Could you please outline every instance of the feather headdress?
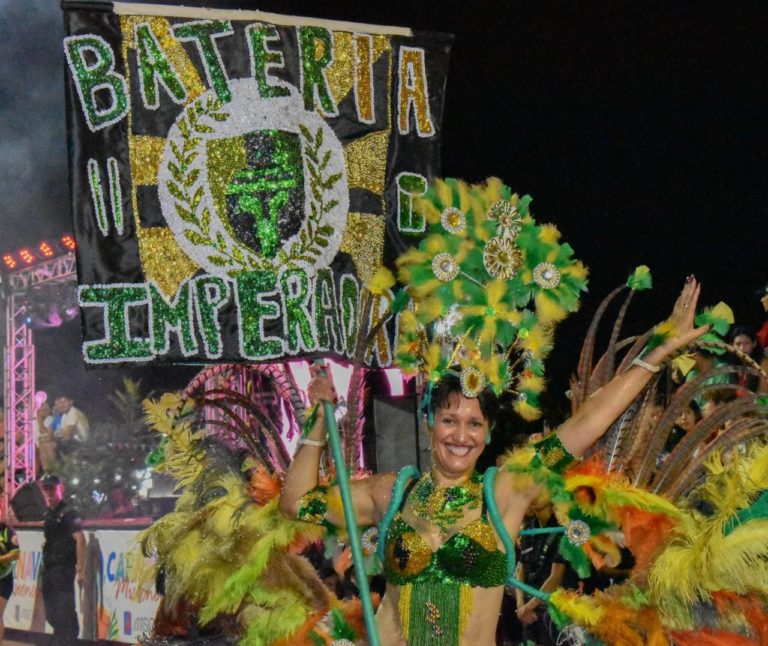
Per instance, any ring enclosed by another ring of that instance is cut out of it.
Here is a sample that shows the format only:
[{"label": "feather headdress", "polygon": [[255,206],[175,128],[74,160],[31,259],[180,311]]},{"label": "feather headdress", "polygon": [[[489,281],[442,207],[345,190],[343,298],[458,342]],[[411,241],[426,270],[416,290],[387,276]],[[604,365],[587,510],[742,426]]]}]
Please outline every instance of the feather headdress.
[{"label": "feather headdress", "polygon": [[396,361],[405,372],[423,371],[430,383],[438,381],[445,372],[458,366],[463,394],[474,398],[488,385],[498,394],[510,388],[516,393],[515,411],[528,420],[539,416],[539,396],[544,387],[544,359],[551,350],[555,325],[578,308],[580,292],[586,289],[587,269],[573,257],[573,248],[559,240],[559,232],[552,224],[538,225],[530,214],[530,196],[517,196],[496,177],[472,186],[456,179],[436,180],[424,196],[415,201],[415,209],[426,219],[427,233],[417,248],[406,251],[396,260],[400,278],[412,301],[411,310],[401,313]]}]

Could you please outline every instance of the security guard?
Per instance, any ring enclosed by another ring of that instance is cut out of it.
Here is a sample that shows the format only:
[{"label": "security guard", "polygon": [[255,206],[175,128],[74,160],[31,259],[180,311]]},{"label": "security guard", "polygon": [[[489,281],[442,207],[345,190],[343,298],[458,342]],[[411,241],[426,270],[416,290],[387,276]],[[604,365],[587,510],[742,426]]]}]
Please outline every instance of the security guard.
[{"label": "security guard", "polygon": [[58,476],[53,474],[46,474],[41,481],[42,489],[48,508],[44,521],[44,532],[42,590],[46,619],[53,628],[53,644],[64,646],[77,643],[79,625],[75,603],[75,575],[81,588],[85,581],[86,542],[82,529],[82,520],[77,511],[63,500],[64,486]]}]

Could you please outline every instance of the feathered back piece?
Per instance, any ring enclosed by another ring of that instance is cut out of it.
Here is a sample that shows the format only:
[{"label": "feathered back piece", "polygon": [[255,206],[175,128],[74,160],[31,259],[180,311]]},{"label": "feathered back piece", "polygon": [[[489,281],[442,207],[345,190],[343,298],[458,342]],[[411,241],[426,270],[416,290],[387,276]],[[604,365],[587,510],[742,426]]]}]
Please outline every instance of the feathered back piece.
[{"label": "feathered back piece", "polygon": [[573,255],[572,247],[560,241],[559,231],[552,224],[538,225],[530,214],[530,196],[520,197],[495,177],[482,184],[469,185],[457,179],[435,180],[425,195],[417,200],[414,208],[426,219],[427,233],[417,248],[406,251],[397,260],[400,281],[404,284],[414,306],[401,313],[396,363],[406,372],[422,371],[432,384],[458,364],[463,393],[474,398],[488,385],[498,394],[510,387],[517,394],[515,409],[525,420],[539,417],[539,396],[544,387],[544,360],[551,349],[555,325],[578,308],[580,292],[586,289],[587,270]]}]

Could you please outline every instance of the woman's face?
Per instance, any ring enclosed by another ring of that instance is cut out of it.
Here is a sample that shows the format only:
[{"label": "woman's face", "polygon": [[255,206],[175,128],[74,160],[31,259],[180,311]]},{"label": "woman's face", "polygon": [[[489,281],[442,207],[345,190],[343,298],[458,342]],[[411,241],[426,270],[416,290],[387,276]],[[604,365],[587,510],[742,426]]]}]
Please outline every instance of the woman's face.
[{"label": "woman's face", "polygon": [[691,408],[686,407],[680,415],[677,420],[677,425],[681,428],[687,432],[691,430],[695,427],[696,423],[696,416],[694,412]]},{"label": "woman's face", "polygon": [[457,393],[448,399],[447,406],[436,409],[434,417],[434,425],[431,431],[433,463],[434,469],[446,478],[453,480],[467,477],[471,474],[480,455],[484,451],[488,422],[481,410],[478,399],[465,397],[461,394]]}]

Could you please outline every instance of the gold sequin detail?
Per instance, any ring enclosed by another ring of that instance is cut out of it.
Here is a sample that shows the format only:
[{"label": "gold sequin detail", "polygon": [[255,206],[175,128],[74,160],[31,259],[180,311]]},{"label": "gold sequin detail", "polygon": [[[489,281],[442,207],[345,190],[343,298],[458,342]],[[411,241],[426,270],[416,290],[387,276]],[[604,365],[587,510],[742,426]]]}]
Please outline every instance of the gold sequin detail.
[{"label": "gold sequin detail", "polygon": [[551,468],[558,464],[562,460],[566,457],[565,451],[560,447],[556,446],[549,448],[547,450],[540,452],[541,459],[544,465]]},{"label": "gold sequin detail", "polygon": [[398,608],[400,616],[400,620],[402,629],[402,636],[407,640],[409,639],[410,627],[410,612],[413,584],[408,583],[400,587],[399,594]]},{"label": "gold sequin detail", "polygon": [[[308,508],[316,502],[316,506],[327,510],[327,491],[315,488],[309,491],[300,498],[298,505],[299,509]],[[322,513],[305,513],[301,519],[305,522],[316,524],[322,524],[325,519],[325,511]]]},{"label": "gold sequin detail", "polygon": [[[430,136],[434,134],[434,126],[431,120],[429,104],[429,99],[427,95],[425,61],[422,51],[415,49],[402,49],[400,53],[400,66],[398,71],[399,85],[398,127],[401,133],[407,132],[411,109],[409,109],[410,101],[413,100],[413,108],[419,132],[422,136]],[[406,73],[409,69],[411,74]]]},{"label": "gold sequin detail", "polygon": [[498,549],[495,533],[489,524],[479,519],[470,523],[460,530],[462,534],[473,540],[484,548],[486,551],[491,552]]},{"label": "gold sequin detail", "polygon": [[[216,212],[220,214],[227,214],[226,191],[236,173],[249,165],[246,155],[244,142],[242,137],[227,137],[209,140],[206,144],[207,165],[208,181]],[[234,238],[238,238],[237,234],[232,227],[228,217],[221,217],[220,220],[229,234]]]},{"label": "gold sequin detail", "polygon": [[367,134],[345,145],[344,149],[349,188],[364,188],[380,196],[384,191],[385,185],[389,136],[389,131],[378,131]]},{"label": "gold sequin detail", "polygon": [[470,616],[473,608],[473,602],[474,598],[471,586],[467,584],[460,584],[459,615],[459,636],[463,636]]},{"label": "gold sequin detail", "polygon": [[[420,573],[429,566],[433,553],[423,538],[414,531],[403,532],[397,541],[388,541],[386,547],[385,554],[387,561],[393,569],[403,576],[413,576]],[[407,559],[403,568],[400,567],[401,561],[399,556],[401,551],[407,553]]]},{"label": "gold sequin detail", "polygon": [[134,135],[129,137],[129,153],[133,185],[142,186],[151,186],[157,184],[157,175],[166,142],[165,138],[146,135]]},{"label": "gold sequin detail", "polygon": [[382,262],[385,236],[385,222],[383,216],[353,212],[349,212],[347,222],[340,246],[340,251],[347,253],[352,257],[360,281],[364,284],[368,283]]},{"label": "gold sequin detail", "polygon": [[[353,34],[349,32],[333,32],[334,49],[332,62],[326,69],[325,73],[331,93],[338,105],[354,87],[354,51]],[[390,50],[389,38],[384,35],[373,35],[373,49],[372,62],[376,62],[382,54]],[[381,100],[389,100],[388,96],[375,97]],[[360,70],[364,74],[368,74],[368,70]],[[366,98],[373,105],[371,97]]]},{"label": "gold sequin detail", "polygon": [[188,257],[177,244],[171,230],[166,228],[138,228],[139,249],[142,267],[146,280],[156,282],[161,292],[167,297],[173,296],[183,280],[191,277],[199,270],[199,266]]}]

